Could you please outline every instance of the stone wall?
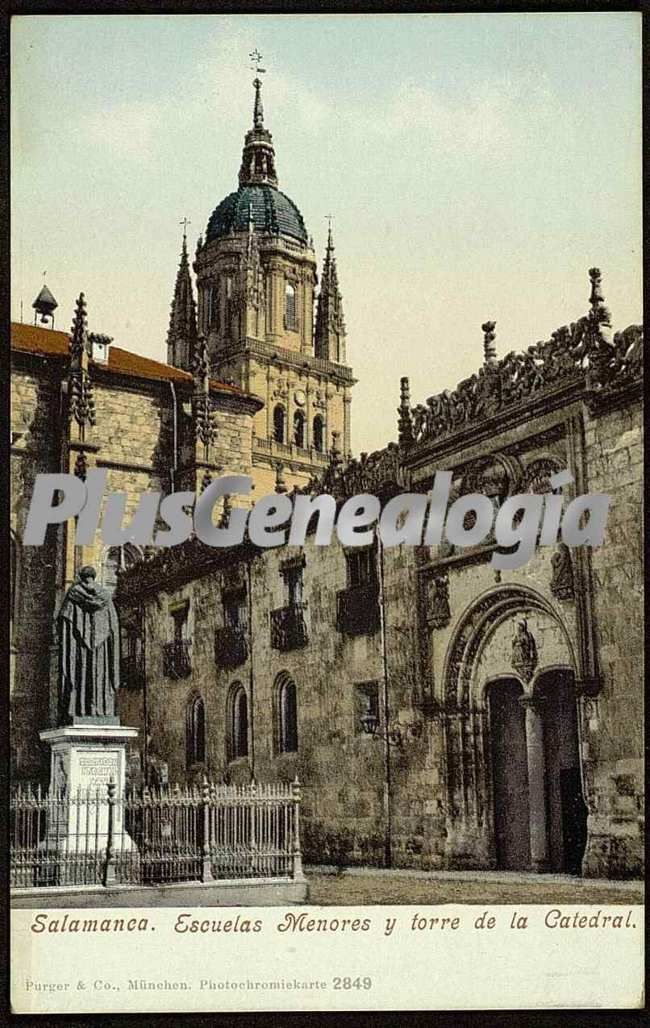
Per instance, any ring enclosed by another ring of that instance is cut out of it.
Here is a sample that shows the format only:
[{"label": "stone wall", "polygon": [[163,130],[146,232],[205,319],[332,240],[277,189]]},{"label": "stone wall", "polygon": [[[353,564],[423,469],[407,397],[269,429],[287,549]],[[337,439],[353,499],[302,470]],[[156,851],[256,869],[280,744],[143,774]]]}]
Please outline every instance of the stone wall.
[{"label": "stone wall", "polygon": [[586,425],[585,436],[589,490],[607,493],[612,497],[604,545],[594,551],[592,556],[596,627],[603,687],[600,696],[588,702],[587,730],[594,785],[594,807],[590,820],[590,842],[587,873],[601,877],[624,877],[640,874],[643,864],[643,813],[644,791],[643,738],[644,627],[643,622],[643,485],[642,406],[638,399],[590,417]]},{"label": "stone wall", "polygon": [[60,457],[60,431],[58,379],[44,367],[40,373],[22,367],[16,369],[11,379],[11,424],[12,440],[10,474],[10,523],[16,558],[16,576],[10,638],[12,770],[14,775],[37,779],[48,767],[33,726],[47,726],[50,715],[50,672],[52,636],[52,614],[57,584],[56,572],[60,541],[60,531],[49,529],[44,545],[37,547],[24,547],[21,542],[36,474],[57,468]]}]

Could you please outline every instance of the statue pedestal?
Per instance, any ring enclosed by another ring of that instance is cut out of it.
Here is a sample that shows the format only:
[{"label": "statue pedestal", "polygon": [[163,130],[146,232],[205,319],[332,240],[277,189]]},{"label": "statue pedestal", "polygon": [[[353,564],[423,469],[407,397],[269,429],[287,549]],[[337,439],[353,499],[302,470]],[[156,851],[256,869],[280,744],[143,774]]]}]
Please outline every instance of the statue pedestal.
[{"label": "statue pedestal", "polygon": [[126,743],[137,737],[138,729],[120,726],[115,717],[115,724],[107,723],[107,719],[76,718],[72,725],[44,730],[39,733],[41,739],[51,746],[50,783],[51,806],[48,813],[45,845],[50,849],[80,852],[95,852],[106,849],[109,826],[109,782],[115,783],[112,823],[113,848],[132,849],[133,844],[124,827],[122,795],[126,784]]}]

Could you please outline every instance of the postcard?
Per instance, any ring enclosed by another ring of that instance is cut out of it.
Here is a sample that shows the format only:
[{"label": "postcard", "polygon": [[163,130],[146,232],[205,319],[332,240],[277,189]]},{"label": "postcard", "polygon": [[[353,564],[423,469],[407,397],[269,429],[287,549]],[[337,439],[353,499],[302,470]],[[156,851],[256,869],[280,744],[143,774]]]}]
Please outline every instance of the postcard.
[{"label": "postcard", "polygon": [[640,1008],[643,996],[643,392],[640,17],[635,11],[584,13],[18,16],[12,22],[11,598],[11,1001],[15,1013]]}]

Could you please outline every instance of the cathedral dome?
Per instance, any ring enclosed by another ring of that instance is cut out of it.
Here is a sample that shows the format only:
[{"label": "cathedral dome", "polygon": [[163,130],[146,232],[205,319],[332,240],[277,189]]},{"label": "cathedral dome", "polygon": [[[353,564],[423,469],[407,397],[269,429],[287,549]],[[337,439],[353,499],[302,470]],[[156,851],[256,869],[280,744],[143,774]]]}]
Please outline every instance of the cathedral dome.
[{"label": "cathedral dome", "polygon": [[287,235],[307,245],[308,237],[302,216],[296,205],[283,193],[273,185],[267,182],[241,185],[237,191],[230,194],[215,208],[209,220],[206,232],[206,242],[227,236],[232,232],[246,232],[251,222],[256,232]]}]

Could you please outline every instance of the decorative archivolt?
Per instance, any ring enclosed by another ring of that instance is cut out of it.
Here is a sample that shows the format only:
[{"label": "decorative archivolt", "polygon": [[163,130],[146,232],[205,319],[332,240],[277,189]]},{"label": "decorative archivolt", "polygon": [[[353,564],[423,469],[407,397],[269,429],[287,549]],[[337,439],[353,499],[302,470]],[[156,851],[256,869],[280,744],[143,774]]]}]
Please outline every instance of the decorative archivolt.
[{"label": "decorative archivolt", "polygon": [[575,667],[574,649],[566,626],[553,607],[542,595],[529,588],[511,585],[492,589],[485,593],[472,604],[461,619],[448,648],[443,675],[444,706],[447,711],[468,710],[472,704],[472,692],[477,665],[483,650],[498,627],[505,621],[518,614],[523,617],[538,612],[550,618],[561,632],[571,664]]}]

